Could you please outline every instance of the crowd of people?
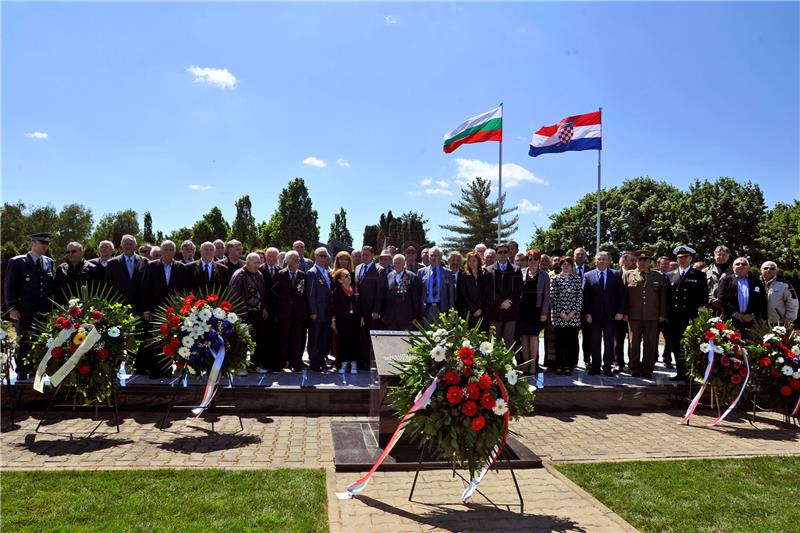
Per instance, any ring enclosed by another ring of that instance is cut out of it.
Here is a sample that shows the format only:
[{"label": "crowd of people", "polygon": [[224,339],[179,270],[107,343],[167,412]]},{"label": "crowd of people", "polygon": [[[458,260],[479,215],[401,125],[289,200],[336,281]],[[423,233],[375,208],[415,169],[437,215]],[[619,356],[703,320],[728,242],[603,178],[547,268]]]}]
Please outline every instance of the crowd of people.
[{"label": "crowd of people", "polygon": [[[111,241],[101,241],[97,258],[86,260],[80,243],[72,242],[66,246],[66,261],[58,265],[46,255],[52,237],[48,232],[31,235],[29,252],[10,259],[5,277],[5,307],[20,337],[19,357],[30,350],[32,327],[37,314],[50,311],[53,300],[65,301],[78,284],[108,283],[141,318],[148,332],[156,311],[172,293],[226,290],[240,301],[256,345],[248,371],[260,373],[304,370],[351,372],[369,368],[371,355],[370,330],[414,330],[415,323],[434,324],[440,315],[454,308],[473,326],[494,327],[498,338],[520,349],[515,357],[524,374],[533,375],[543,367],[558,374],[573,374],[581,355],[590,375],[629,371],[633,377],[651,378],[659,353],[659,335],[664,337],[663,363],[677,370],[673,380],[688,379],[680,338],[701,307],[710,306],[746,334],[757,319],[790,326],[798,317],[798,299],[793,287],[777,278],[778,266],[770,260],[761,265],[761,276],[751,274],[747,257],[734,258],[726,245],[717,246],[711,266],[695,259],[696,252],[688,245],[674,248],[675,261],[663,255],[655,261],[647,250],[620,253],[619,269],[612,268],[613,258],[609,252],[596,252],[592,266],[585,248],[546,254],[536,249],[522,252],[513,240],[490,247],[482,243],[464,254],[406,242],[398,249],[390,244],[376,256],[372,246],[333,254],[325,247],[316,248],[309,260],[303,241],[296,241],[288,252],[273,247],[243,255],[243,244],[237,240],[205,242],[198,247],[189,239],[179,245],[167,239],[158,246],[141,245],[130,234],[122,237],[118,256]],[[135,371],[157,379],[171,371],[161,367],[161,355],[146,347],[137,354]],[[17,373],[22,378],[33,370],[17,358]],[[539,354],[540,335],[545,339],[545,354]]]}]

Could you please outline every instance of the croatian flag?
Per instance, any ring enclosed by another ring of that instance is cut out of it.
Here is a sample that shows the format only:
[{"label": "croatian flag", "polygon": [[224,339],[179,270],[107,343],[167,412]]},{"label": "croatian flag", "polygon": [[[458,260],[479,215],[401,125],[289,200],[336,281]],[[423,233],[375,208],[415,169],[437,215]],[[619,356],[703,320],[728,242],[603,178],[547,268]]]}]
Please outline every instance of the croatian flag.
[{"label": "croatian flag", "polygon": [[548,153],[558,153],[568,151],[579,151],[596,149],[601,150],[601,111],[591,113],[567,117],[555,125],[542,127],[534,134],[530,146],[529,155],[533,157]]}]

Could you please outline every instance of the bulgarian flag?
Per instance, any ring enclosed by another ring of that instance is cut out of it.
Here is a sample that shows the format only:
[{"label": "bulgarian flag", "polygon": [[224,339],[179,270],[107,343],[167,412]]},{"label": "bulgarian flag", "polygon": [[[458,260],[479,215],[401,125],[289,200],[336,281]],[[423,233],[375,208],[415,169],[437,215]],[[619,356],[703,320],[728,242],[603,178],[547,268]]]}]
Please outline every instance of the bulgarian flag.
[{"label": "bulgarian flag", "polygon": [[502,141],[502,105],[496,108],[477,116],[471,118],[465,121],[454,129],[444,135],[444,144],[443,149],[445,153],[451,153],[463,144],[477,143],[487,141]]}]

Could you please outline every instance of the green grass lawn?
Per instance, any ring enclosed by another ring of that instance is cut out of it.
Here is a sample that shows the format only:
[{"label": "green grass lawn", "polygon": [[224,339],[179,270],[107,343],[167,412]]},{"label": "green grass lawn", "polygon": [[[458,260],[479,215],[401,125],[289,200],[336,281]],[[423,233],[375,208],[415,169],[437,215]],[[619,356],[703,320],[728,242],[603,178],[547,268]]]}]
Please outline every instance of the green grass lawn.
[{"label": "green grass lawn", "polygon": [[119,471],[5,472],[0,479],[0,525],[3,531],[86,531],[109,532],[142,531],[150,532],[263,531],[308,533],[328,531],[325,474],[323,470],[294,469],[242,471],[212,469],[208,470],[185,470]]},{"label": "green grass lawn", "polygon": [[755,532],[759,533],[800,531],[800,456],[735,459],[575,464],[557,465],[558,469],[642,532]]}]

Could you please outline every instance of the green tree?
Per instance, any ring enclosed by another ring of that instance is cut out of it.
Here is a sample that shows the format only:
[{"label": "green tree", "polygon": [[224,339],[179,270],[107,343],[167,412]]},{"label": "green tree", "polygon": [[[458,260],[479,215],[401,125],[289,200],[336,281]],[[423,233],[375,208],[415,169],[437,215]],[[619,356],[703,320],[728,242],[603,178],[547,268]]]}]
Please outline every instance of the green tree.
[{"label": "green tree", "polygon": [[145,211],[143,219],[143,232],[142,237],[144,241],[152,244],[156,244],[162,241],[157,241],[155,235],[153,234],[152,221],[152,217],[150,211]]},{"label": "green tree", "polygon": [[91,239],[95,245],[103,240],[110,240],[115,246],[119,246],[123,235],[128,234],[135,236],[139,236],[140,230],[137,214],[133,209],[128,209],[119,212],[106,214],[99,221],[92,235]]},{"label": "green tree", "polygon": [[[444,247],[453,250],[469,250],[479,243],[493,243],[497,241],[498,233],[497,217],[499,204],[497,200],[489,202],[489,197],[491,193],[491,184],[489,180],[481,177],[477,177],[461,189],[461,200],[451,205],[448,212],[461,220],[461,224],[441,225],[442,229],[455,234],[445,238]],[[518,217],[515,213],[516,206],[506,208],[505,195],[503,193],[503,221],[500,228],[500,240],[503,241],[510,238],[513,233],[518,229]]]},{"label": "green tree", "polygon": [[281,249],[289,249],[294,241],[301,240],[306,244],[307,251],[313,250],[319,242],[318,212],[314,210],[308,190],[302,178],[295,178],[279,194],[278,207],[267,224],[262,227],[265,240],[265,244],[279,247]]},{"label": "green tree", "polygon": [[192,239],[198,248],[204,241],[213,241],[217,239],[227,240],[230,233],[230,228],[228,224],[225,220],[220,209],[215,206],[198,221],[192,228]]},{"label": "green tree", "polygon": [[18,248],[22,249],[28,239],[27,228],[27,221],[26,206],[23,202],[11,203],[5,202],[0,211],[0,227],[2,230],[2,239],[4,244],[15,243],[14,252]]},{"label": "green tree", "polygon": [[329,236],[328,240],[338,240],[352,246],[353,242],[353,238],[347,226],[346,210],[342,207],[339,212],[334,214],[334,219],[330,226]]},{"label": "green tree", "polygon": [[800,200],[796,200],[791,204],[777,203],[759,225],[753,256],[753,266],[759,266],[763,261],[770,260],[776,262],[780,270],[800,270]]},{"label": "green tree", "polygon": [[93,218],[92,211],[81,204],[74,203],[64,206],[58,215],[57,231],[54,232],[54,238],[50,245],[51,253],[55,257],[63,257],[68,243],[73,241],[78,242],[87,247],[91,235],[93,224]]},{"label": "green tree", "polygon": [[[166,236],[166,239],[171,240],[175,243],[179,249],[181,245],[185,240],[192,240],[192,228],[185,227],[181,227],[173,232]],[[159,242],[160,242],[165,239],[160,239]]]},{"label": "green tree", "polygon": [[[379,249],[378,242],[379,235],[381,232],[380,225],[366,225],[364,229],[363,240],[363,246],[370,246],[374,249]],[[382,240],[381,243],[382,246]]]},{"label": "green tree", "polygon": [[231,237],[240,240],[243,244],[246,250],[251,250],[259,247],[259,234],[252,211],[252,204],[249,195],[244,195],[237,200],[235,204],[236,210],[235,218],[231,227]]},{"label": "green tree", "polygon": [[434,244],[428,241],[426,227],[428,220],[423,218],[422,214],[415,211],[409,211],[399,217],[395,217],[391,210],[381,214],[377,225],[366,225],[364,231],[364,244],[372,246],[376,250],[381,250],[385,244],[399,246],[408,241],[413,241],[420,245]]}]

